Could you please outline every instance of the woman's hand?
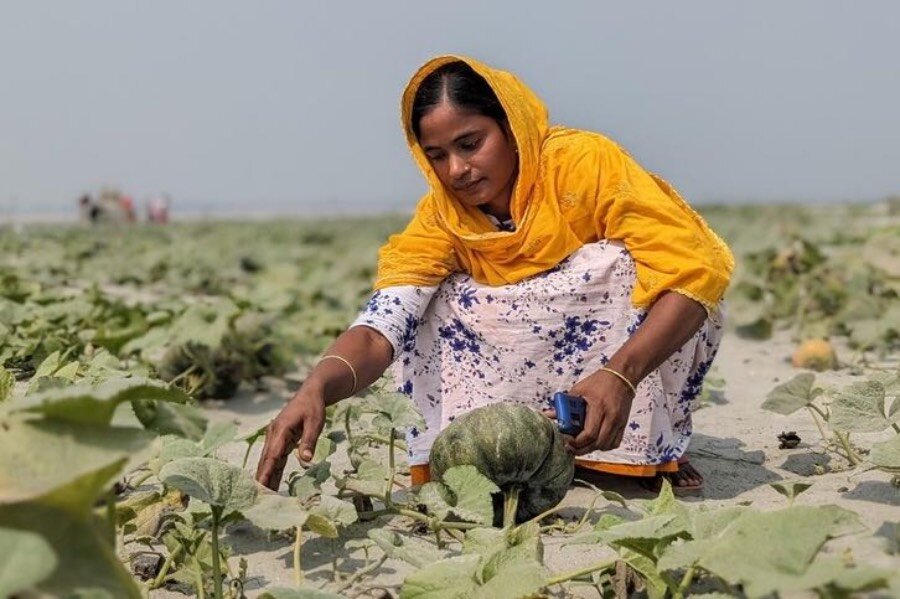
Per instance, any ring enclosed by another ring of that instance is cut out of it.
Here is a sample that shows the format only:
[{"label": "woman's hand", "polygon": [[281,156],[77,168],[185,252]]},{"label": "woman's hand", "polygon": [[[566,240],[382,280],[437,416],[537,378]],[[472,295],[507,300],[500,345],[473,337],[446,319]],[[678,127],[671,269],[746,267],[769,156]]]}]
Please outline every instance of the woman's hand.
[{"label": "woman's hand", "polygon": [[256,474],[256,481],[277,492],[290,451],[297,447],[301,460],[308,461],[312,459],[318,438],[324,426],[325,408],[324,395],[320,392],[302,387],[268,426],[263,449]]},{"label": "woman's hand", "polygon": [[566,439],[566,448],[571,454],[582,455],[597,450],[607,451],[617,448],[621,443],[631,410],[633,394],[630,388],[613,374],[603,371],[599,371],[577,382],[567,393],[571,395],[580,396],[586,401],[586,412],[583,430],[573,439]]}]

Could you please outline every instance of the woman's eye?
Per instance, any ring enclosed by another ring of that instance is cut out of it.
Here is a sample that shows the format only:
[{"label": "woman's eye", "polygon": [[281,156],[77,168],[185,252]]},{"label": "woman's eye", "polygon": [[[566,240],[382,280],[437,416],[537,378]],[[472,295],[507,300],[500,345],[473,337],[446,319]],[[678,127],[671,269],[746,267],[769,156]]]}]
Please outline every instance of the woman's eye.
[{"label": "woman's eye", "polygon": [[481,140],[473,140],[471,141],[465,141],[460,144],[460,148],[464,151],[473,151],[479,147]]},{"label": "woman's eye", "polygon": [[428,154],[427,157],[429,160],[433,162],[440,161],[445,156],[442,154]]}]

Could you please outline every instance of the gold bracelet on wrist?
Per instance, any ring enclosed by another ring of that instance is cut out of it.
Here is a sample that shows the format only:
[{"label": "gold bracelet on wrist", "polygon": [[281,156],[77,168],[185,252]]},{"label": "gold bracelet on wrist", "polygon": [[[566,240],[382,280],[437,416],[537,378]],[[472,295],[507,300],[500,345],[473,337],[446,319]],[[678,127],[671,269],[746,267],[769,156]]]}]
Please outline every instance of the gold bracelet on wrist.
[{"label": "gold bracelet on wrist", "polygon": [[358,380],[356,372],[354,368],[350,362],[346,359],[341,356],[333,354],[329,354],[321,357],[319,363],[327,359],[331,358],[339,360],[345,364],[349,368],[352,375],[353,383],[352,389],[350,393],[350,397],[354,395],[357,389],[358,385]]},{"label": "gold bracelet on wrist", "polygon": [[636,397],[636,388],[634,384],[626,377],[622,374],[614,370],[607,367],[602,367],[598,370],[612,374],[621,380],[632,392]]}]

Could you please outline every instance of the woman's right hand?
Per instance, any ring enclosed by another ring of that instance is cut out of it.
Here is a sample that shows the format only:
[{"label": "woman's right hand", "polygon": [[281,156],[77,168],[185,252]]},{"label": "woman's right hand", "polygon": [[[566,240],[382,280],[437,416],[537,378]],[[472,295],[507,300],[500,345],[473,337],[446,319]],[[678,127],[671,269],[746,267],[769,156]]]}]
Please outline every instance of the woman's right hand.
[{"label": "woman's right hand", "polygon": [[264,486],[277,491],[290,452],[297,446],[301,460],[308,461],[312,459],[318,438],[324,426],[325,414],[325,398],[322,392],[302,387],[270,423],[266,431],[265,442],[256,473],[256,480]]}]

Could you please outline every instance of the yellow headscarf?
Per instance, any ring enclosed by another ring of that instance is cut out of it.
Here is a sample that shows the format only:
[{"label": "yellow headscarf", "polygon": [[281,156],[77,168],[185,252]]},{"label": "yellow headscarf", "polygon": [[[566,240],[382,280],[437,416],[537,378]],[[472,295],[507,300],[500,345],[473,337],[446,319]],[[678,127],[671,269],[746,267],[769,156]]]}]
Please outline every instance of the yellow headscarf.
[{"label": "yellow headscarf", "polygon": [[[511,284],[554,267],[582,245],[606,238],[623,241],[637,264],[637,279],[632,298],[636,306],[649,306],[663,290],[679,291],[710,308],[723,297],[733,266],[733,257],[725,244],[668,184],[646,172],[612,141],[596,133],[549,126],[547,109],[538,97],[515,76],[466,57],[442,56],[432,59],[417,71],[402,94],[402,120],[410,150],[428,181],[431,190],[420,200],[413,218],[403,232],[392,236],[380,251],[375,289],[398,285],[435,286],[453,272],[465,271],[481,284],[496,285]],[[458,202],[441,183],[417,141],[411,123],[412,104],[421,81],[442,65],[463,60],[488,82],[506,112],[519,154],[518,176],[510,202],[510,214],[517,229],[512,232],[498,231],[481,209]]]}]

